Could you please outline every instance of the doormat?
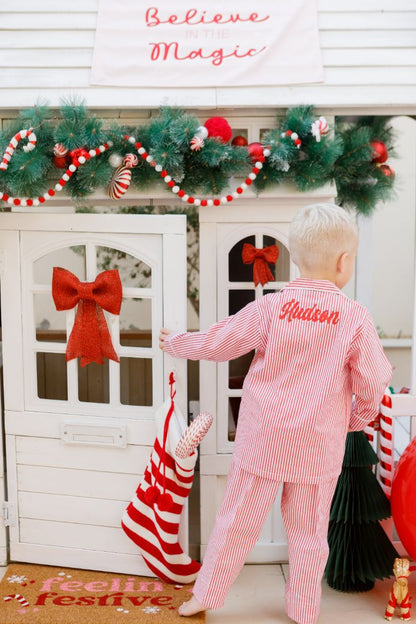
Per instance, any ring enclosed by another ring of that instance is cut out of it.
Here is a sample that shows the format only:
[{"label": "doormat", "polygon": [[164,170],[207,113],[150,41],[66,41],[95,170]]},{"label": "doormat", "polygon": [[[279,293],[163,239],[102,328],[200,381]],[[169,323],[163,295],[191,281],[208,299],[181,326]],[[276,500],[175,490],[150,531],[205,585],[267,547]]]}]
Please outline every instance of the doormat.
[{"label": "doormat", "polygon": [[[184,618],[177,613],[178,606],[191,597],[192,585],[167,584],[154,577],[142,577],[119,574],[28,564],[10,564],[7,569],[0,584],[0,624],[106,624],[128,624],[133,621],[137,624],[184,624]],[[186,619],[199,624],[205,623],[205,611]]]}]

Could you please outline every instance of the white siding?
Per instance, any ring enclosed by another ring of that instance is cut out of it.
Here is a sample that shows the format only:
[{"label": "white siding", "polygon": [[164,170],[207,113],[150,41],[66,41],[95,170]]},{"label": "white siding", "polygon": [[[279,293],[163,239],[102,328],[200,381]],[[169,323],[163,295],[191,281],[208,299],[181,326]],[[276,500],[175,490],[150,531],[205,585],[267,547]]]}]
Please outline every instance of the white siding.
[{"label": "white siding", "polygon": [[188,107],[289,106],[309,102],[321,107],[330,107],[339,110],[372,110],[376,104],[379,112],[383,107],[390,112],[412,112],[416,110],[416,0],[343,0],[318,0],[320,37],[325,71],[325,83],[284,87],[232,88],[158,89],[89,87],[89,80],[99,0],[73,0],[68,4],[59,3],[54,0],[16,0],[15,3],[0,2],[0,107],[12,109],[31,105],[39,98],[45,99],[52,105],[58,104],[61,98],[69,94],[77,94],[85,98],[89,106],[126,108],[139,107],[158,107],[161,103]]}]

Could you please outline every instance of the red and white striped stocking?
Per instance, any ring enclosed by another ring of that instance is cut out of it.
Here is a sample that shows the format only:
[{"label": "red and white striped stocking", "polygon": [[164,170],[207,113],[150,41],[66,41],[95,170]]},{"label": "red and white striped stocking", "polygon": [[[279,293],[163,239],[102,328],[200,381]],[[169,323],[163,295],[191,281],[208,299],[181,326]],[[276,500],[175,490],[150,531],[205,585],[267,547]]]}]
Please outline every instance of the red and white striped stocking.
[{"label": "red and white striped stocking", "polygon": [[[170,401],[165,402],[155,415],[157,435],[143,478],[137,489],[136,494],[128,506],[122,518],[122,527],[126,534],[138,546],[147,565],[151,571],[165,582],[186,584],[194,581],[200,568],[201,564],[190,557],[184,552],[178,541],[179,523],[182,510],[192,486],[197,455],[196,448],[212,422],[212,417],[202,413],[186,430],[186,422],[174,404],[173,375],[171,374],[169,382],[171,386],[171,396]],[[179,445],[180,455],[175,452]]]}]

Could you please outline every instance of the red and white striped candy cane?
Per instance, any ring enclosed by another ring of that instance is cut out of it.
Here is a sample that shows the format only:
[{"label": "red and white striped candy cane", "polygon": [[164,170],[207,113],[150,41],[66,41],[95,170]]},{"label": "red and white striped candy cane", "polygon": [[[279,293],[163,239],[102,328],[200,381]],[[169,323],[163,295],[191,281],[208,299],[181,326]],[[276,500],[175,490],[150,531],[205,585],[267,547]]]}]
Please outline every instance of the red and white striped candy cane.
[{"label": "red and white striped candy cane", "polygon": [[383,397],[380,408],[380,425],[379,448],[379,460],[378,473],[381,486],[387,497],[390,498],[393,473],[393,420],[391,415],[392,409],[392,402],[390,393],[386,392]]},{"label": "red and white striped candy cane", "polygon": [[12,594],[5,597],[4,596],[4,601],[10,601],[14,599],[18,601],[22,606],[22,607],[26,607],[29,606],[29,603],[22,595],[18,594]]},{"label": "red and white striped candy cane", "polygon": [[34,149],[36,145],[37,139],[35,134],[32,129],[23,129],[14,135],[9,144],[3,156],[2,161],[0,164],[0,170],[5,170],[7,169],[12,156],[19,142],[24,138],[28,138],[28,143],[22,147],[25,152],[28,152]]},{"label": "red and white striped candy cane", "polygon": [[375,421],[373,421],[367,425],[364,430],[364,434],[365,434],[369,442],[373,447],[374,445],[375,431]]}]

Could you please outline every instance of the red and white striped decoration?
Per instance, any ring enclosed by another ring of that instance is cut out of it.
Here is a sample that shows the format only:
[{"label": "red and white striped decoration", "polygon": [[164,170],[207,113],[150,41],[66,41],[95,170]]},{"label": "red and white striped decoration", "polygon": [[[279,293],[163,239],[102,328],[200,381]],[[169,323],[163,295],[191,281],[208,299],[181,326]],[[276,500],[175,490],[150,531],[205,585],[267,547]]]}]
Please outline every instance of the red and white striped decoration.
[{"label": "red and white striped decoration", "polygon": [[22,607],[28,607],[29,603],[22,595],[18,594],[12,594],[4,597],[4,601],[7,602],[13,600],[17,600],[15,601],[19,602]]},{"label": "red and white striped decoration", "polygon": [[132,168],[137,166],[139,161],[138,157],[136,154],[132,153],[127,153],[129,154],[126,154],[123,160],[123,164],[128,168]]},{"label": "red and white striped decoration", "polygon": [[53,150],[54,155],[58,157],[65,157],[68,153],[68,149],[61,143],[56,143]]},{"label": "red and white striped decoration", "polygon": [[83,165],[92,158],[97,156],[106,151],[112,146],[112,142],[107,142],[97,148],[85,152],[85,155],[80,156],[77,160],[77,164],[71,163],[67,169],[53,189],[51,188],[41,196],[34,198],[20,198],[14,197],[0,191],[0,201],[3,201],[7,203],[11,206],[20,206],[25,207],[38,206],[55,195],[57,191],[60,192],[73,174],[77,171],[78,167]]},{"label": "red and white striped decoration", "polygon": [[328,123],[325,117],[322,116],[314,122],[313,123],[311,127],[311,132],[312,134],[315,138],[317,142],[320,142],[321,138],[321,136],[325,135],[329,132],[329,128]]},{"label": "red and white striped decoration", "polygon": [[113,176],[108,187],[108,194],[110,198],[116,200],[121,198],[127,191],[130,185],[131,181],[131,171],[129,167],[122,165],[115,171]]},{"label": "red and white striped decoration", "polygon": [[16,148],[18,144],[22,139],[27,138],[29,142],[22,147],[25,152],[29,152],[35,148],[37,139],[35,134],[32,129],[23,129],[14,135],[9,144],[3,156],[2,161],[0,164],[0,170],[7,170],[9,163]]},{"label": "red and white striped decoration", "polygon": [[192,455],[195,451],[195,450],[207,433],[212,424],[213,420],[212,415],[206,412],[202,412],[194,419],[182,436],[175,450],[175,456],[178,458],[184,459]]},{"label": "red and white striped decoration", "polygon": [[[158,172],[171,191],[179,196],[182,201],[197,206],[218,206],[222,204],[226,204],[240,197],[256,178],[263,165],[260,160],[255,163],[247,177],[234,191],[218,198],[207,198],[201,199],[185,193],[175,182],[165,169],[159,164],[154,159],[145,149],[140,142],[136,141],[135,137],[128,135],[124,135],[124,139],[135,146],[139,155],[151,166]],[[55,195],[58,192],[62,190],[68,180],[77,170],[79,166],[81,166],[91,158],[97,156],[106,151],[113,145],[110,140],[97,148],[85,151],[85,155],[80,156],[75,163],[70,165],[56,185],[41,196],[37,198],[22,198],[14,197],[0,191],[0,201],[6,202],[12,206],[20,206],[25,207],[38,206]],[[264,148],[263,155],[266,159],[271,153],[268,148]]]},{"label": "red and white striped decoration", "polygon": [[386,391],[381,402],[380,413],[379,454],[379,459],[378,474],[381,486],[387,497],[390,498],[394,467],[393,448],[393,419],[391,415],[392,411],[392,402],[390,393]]},{"label": "red and white striped decoration", "polygon": [[[181,513],[192,486],[197,455],[196,451],[186,458],[176,457],[174,452],[186,430],[185,420],[173,403],[174,394],[171,390],[171,398],[155,414],[157,436],[143,478],[138,487],[136,493],[123,515],[121,525],[127,536],[138,546],[145,561],[151,572],[166,582],[187,584],[194,581],[202,565],[184,553],[178,541],[179,525]],[[174,380],[171,374],[171,388]]]}]

